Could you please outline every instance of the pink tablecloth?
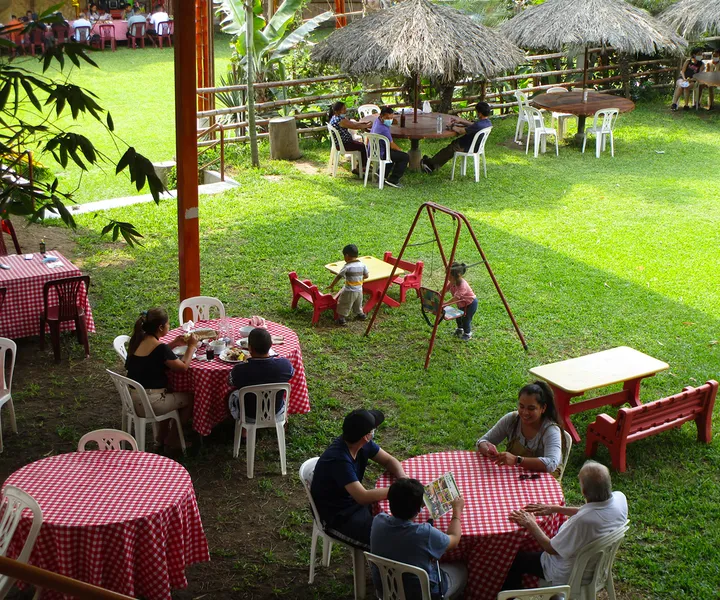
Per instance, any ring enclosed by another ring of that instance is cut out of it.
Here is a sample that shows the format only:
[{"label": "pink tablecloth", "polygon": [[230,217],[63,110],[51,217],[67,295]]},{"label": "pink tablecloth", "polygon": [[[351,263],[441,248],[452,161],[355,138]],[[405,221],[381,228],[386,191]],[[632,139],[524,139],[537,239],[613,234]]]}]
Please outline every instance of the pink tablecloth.
[{"label": "pink tablecloth", "polygon": [[[64,266],[57,268],[49,268],[47,264],[42,264],[42,254],[35,253],[32,260],[25,260],[22,255],[11,255],[0,258],[0,263],[9,265],[11,270],[0,269],[0,286],[7,290],[4,304],[0,313],[0,336],[13,339],[40,335],[40,317],[43,310],[43,285],[48,281],[81,275],[81,271],[60,253],[56,251],[50,251],[46,254],[57,257]],[[80,292],[79,304],[84,310],[86,315],[88,330],[94,332],[95,326],[86,290]],[[61,323],[61,331],[75,330],[75,324],[71,321]],[[49,298],[51,307],[54,302],[52,295]]]},{"label": "pink tablecloth", "polygon": [[[43,511],[43,523],[30,559],[30,564],[121,593],[150,600],[171,600],[171,589],[187,587],[184,570],[190,564],[209,560],[208,548],[190,476],[179,463],[152,453],[128,451],[89,451],[54,456],[27,465],[10,476],[3,485],[16,485],[35,498]],[[10,556],[17,557],[32,519],[26,516],[20,523],[9,551]],[[45,591],[42,599],[62,598],[62,594]]]},{"label": "pink tablecloth", "polygon": [[[565,504],[561,485],[549,474],[541,474],[539,479],[520,480],[518,476],[528,472],[518,467],[499,467],[476,452],[452,451],[414,457],[403,462],[403,468],[408,475],[426,484],[451,471],[465,502],[462,525],[462,538],[458,548],[444,557],[450,560],[464,559],[468,568],[468,582],[465,594],[467,600],[495,600],[518,549],[541,550],[524,529],[510,522],[507,517],[511,511],[533,503]],[[540,526],[550,537],[554,536],[565,518],[561,515],[537,518]],[[435,521],[435,527],[446,532],[452,515],[451,511]],[[377,487],[387,487],[392,479],[386,474],[377,480]],[[425,522],[429,517],[428,509],[424,508],[415,520]],[[389,512],[389,504],[385,501],[379,504],[381,510]]]},{"label": "pink tablecloth", "polygon": [[[112,24],[114,28],[116,40],[126,40],[127,36],[128,26],[127,22],[123,20],[114,20],[110,21],[97,22],[92,26],[91,35],[100,35],[99,25],[106,23]],[[74,30],[73,21],[69,21],[70,35],[74,35]]]},{"label": "pink tablecloth", "polygon": [[[220,361],[217,357],[211,363],[194,359],[187,372],[169,372],[169,386],[173,391],[194,393],[193,416],[193,429],[203,435],[208,435],[214,426],[230,417],[227,398],[233,388],[228,383],[228,377],[233,365]],[[294,331],[282,325],[268,321],[266,327],[273,336],[284,336],[284,343],[272,346],[278,355],[287,358],[294,368],[294,374],[290,381],[291,391],[288,406],[288,413],[306,413],[310,411],[310,406],[307,386],[299,340]],[[237,340],[239,327],[248,326],[249,318],[229,318],[228,320],[235,333],[233,337]],[[197,322],[196,327],[218,328],[219,320]],[[179,328],[168,333],[161,341],[168,343],[183,331]]]}]

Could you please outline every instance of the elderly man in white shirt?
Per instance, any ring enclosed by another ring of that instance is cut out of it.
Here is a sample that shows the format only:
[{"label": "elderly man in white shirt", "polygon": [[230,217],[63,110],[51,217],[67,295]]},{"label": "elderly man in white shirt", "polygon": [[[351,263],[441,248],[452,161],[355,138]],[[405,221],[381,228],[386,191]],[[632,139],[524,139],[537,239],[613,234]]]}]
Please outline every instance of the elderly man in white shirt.
[{"label": "elderly man in white shirt", "polygon": [[[74,33],[74,37],[75,41],[79,42],[86,41],[86,39],[89,39],[92,28],[92,24],[86,17],[85,13],[80,13],[78,18],[73,23]],[[78,28],[82,28],[85,27],[89,28],[86,33],[88,38],[83,38],[83,31],[78,31]]]},{"label": "elderly man in white shirt", "polygon": [[[518,552],[502,587],[502,590],[522,589],[522,574],[539,576],[554,585],[563,585],[568,583],[576,556],[581,549],[601,537],[613,532],[625,525],[628,515],[627,499],[622,492],[612,492],[610,473],[606,466],[593,461],[587,461],[579,472],[580,488],[587,503],[581,508],[539,504],[528,505],[524,510],[513,511],[510,515],[510,520],[526,528],[542,548],[544,552]],[[550,540],[535,521],[535,515],[550,515],[554,513],[563,514],[570,517],[560,528],[557,534]]]}]

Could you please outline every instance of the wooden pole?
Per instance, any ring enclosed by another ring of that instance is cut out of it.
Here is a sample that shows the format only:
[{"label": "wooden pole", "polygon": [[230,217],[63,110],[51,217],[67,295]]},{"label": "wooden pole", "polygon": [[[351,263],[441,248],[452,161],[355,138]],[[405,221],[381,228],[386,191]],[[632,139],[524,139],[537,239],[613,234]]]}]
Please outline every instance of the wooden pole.
[{"label": "wooden pole", "polygon": [[175,21],[174,65],[175,69],[175,111],[176,135],[178,246],[180,300],[200,294],[200,267],[199,244],[198,198],[197,129],[196,115],[197,111],[196,60],[196,28],[194,11],[179,10],[176,14]]},{"label": "wooden pole", "polygon": [[253,40],[254,26],[254,16],[252,0],[246,0],[245,5],[246,17],[246,51],[247,99],[247,111],[248,131],[250,139],[251,151],[251,159],[253,167],[259,167],[259,158],[257,142],[257,135],[255,121],[254,74],[254,44]]},{"label": "wooden pole", "polygon": [[335,12],[337,16],[336,19],[336,29],[337,29],[347,26],[347,18],[344,16],[345,12],[345,0],[335,0]]}]

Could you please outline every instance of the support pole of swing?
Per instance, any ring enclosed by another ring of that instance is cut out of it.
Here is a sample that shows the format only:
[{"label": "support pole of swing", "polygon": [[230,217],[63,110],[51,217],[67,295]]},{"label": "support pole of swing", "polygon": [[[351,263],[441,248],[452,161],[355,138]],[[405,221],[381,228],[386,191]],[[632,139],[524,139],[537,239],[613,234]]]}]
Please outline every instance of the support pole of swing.
[{"label": "support pole of swing", "polygon": [[246,0],[245,4],[246,32],[245,44],[246,54],[247,96],[247,119],[251,150],[251,159],[253,167],[259,167],[259,158],[257,140],[257,134],[255,122],[254,72],[254,42],[253,38],[254,26],[254,13],[252,0]]}]

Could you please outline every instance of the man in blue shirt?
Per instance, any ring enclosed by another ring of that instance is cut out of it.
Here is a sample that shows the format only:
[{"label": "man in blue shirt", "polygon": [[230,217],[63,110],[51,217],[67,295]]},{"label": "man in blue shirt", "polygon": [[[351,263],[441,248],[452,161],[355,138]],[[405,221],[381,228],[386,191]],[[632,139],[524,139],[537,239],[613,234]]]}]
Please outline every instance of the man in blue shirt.
[{"label": "man in blue shirt", "polygon": [[492,126],[489,116],[492,114],[492,110],[486,102],[479,102],[475,107],[479,120],[473,122],[462,119],[456,118],[451,126],[452,129],[459,137],[437,153],[431,158],[424,155],[421,164],[422,169],[427,173],[431,173],[437,170],[453,158],[455,152],[467,152],[471,145],[474,137],[477,132]]},{"label": "man in blue shirt", "polygon": [[[461,522],[464,500],[460,496],[452,502],[453,514],[446,534],[435,528],[432,524],[413,522],[423,507],[424,487],[417,479],[401,479],[392,484],[387,494],[392,515],[381,513],[374,518],[371,533],[371,552],[381,557],[419,567],[428,573],[433,600],[444,598],[448,600],[462,596],[467,579],[467,570],[462,562],[443,564],[441,569],[437,562],[445,553],[457,547],[461,538]],[[419,598],[421,594],[418,577],[407,575],[403,579],[406,598]],[[382,585],[377,568],[372,568],[372,574],[376,589],[381,596]]]},{"label": "man in blue shirt", "polygon": [[[370,133],[379,134],[388,138],[389,142],[391,165],[386,165],[385,178],[385,183],[392,187],[400,187],[399,182],[407,167],[409,162],[409,155],[401,150],[401,149],[393,140],[390,128],[393,122],[393,110],[387,106],[383,106],[380,110],[380,114],[373,124]],[[385,144],[380,142],[380,158],[385,160]],[[368,149],[368,156],[370,156],[369,147]]]},{"label": "man in blue shirt", "polygon": [[311,493],[326,533],[348,544],[366,550],[370,550],[370,532],[373,518],[371,507],[373,503],[383,500],[387,497],[388,488],[365,489],[362,483],[368,460],[373,460],[386,469],[390,474],[399,479],[407,477],[399,461],[379,447],[373,440],[375,430],[384,420],[384,414],[377,410],[356,409],[344,418],[342,436],[336,438],[320,457],[314,470]]}]

